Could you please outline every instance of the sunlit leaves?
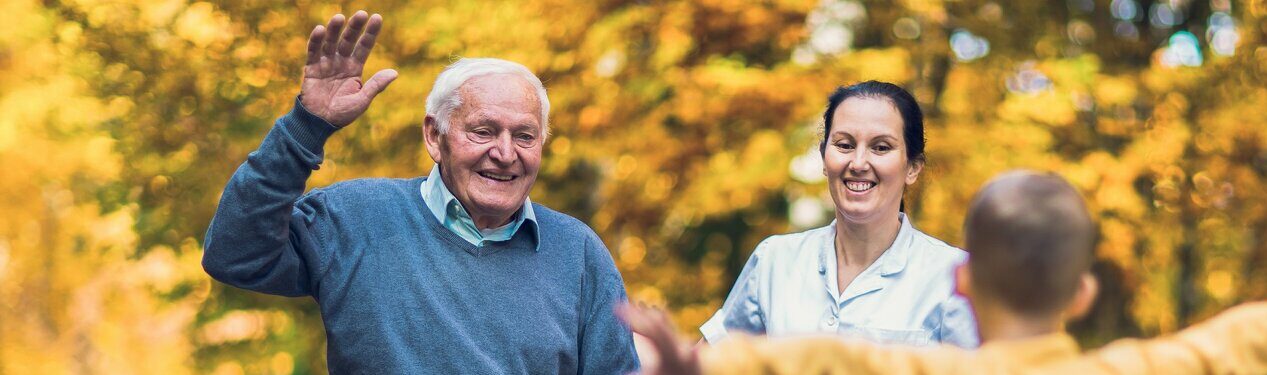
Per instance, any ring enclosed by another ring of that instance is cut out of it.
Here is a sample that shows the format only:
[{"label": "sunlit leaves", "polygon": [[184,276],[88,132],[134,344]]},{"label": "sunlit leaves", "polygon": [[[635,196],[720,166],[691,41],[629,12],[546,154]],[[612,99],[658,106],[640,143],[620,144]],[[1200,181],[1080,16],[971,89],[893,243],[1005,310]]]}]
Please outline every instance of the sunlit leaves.
[{"label": "sunlit leaves", "polygon": [[[1003,170],[1022,167],[1056,171],[1080,189],[1099,223],[1098,266],[1108,293],[1090,322],[1073,328],[1085,339],[1170,331],[1241,300],[1267,298],[1267,130],[1261,111],[1267,107],[1267,47],[1262,47],[1262,10],[1218,9],[1226,16],[1188,15],[1236,29],[1233,55],[1204,58],[1200,67],[1170,67],[1157,48],[1179,29],[1157,34],[1146,25],[1148,7],[1131,8],[1139,27],[1121,28],[1127,1],[1091,2],[1098,13],[1038,2],[944,1],[865,2],[865,18],[849,9],[849,48],[795,62],[796,50],[812,43],[812,13],[843,2],[767,1],[620,2],[553,0],[526,2],[378,2],[368,6],[385,17],[384,33],[366,69],[397,68],[402,74],[359,121],[333,137],[310,187],[365,176],[410,177],[425,174],[432,164],[421,144],[422,102],[439,70],[458,56],[494,56],[523,62],[543,78],[553,104],[551,136],[533,199],[578,217],[594,228],[608,245],[634,299],[667,305],[688,334],[716,310],[747,255],[763,237],[829,221],[823,181],[813,162],[826,95],[836,86],[868,79],[891,81],[912,89],[927,114],[928,165],[905,199],[918,228],[954,244],[963,244],[959,228],[969,199],[983,182]],[[0,372],[241,373],[321,372],[322,326],[311,300],[266,297],[222,286],[201,273],[199,241],[229,175],[294,101],[307,32],[331,13],[357,10],[334,2],[77,1],[0,1],[0,13],[22,15],[0,25],[0,241]],[[959,63],[949,41],[957,28],[989,42],[989,52]],[[1200,53],[1210,52],[1213,34],[1197,39]]]}]

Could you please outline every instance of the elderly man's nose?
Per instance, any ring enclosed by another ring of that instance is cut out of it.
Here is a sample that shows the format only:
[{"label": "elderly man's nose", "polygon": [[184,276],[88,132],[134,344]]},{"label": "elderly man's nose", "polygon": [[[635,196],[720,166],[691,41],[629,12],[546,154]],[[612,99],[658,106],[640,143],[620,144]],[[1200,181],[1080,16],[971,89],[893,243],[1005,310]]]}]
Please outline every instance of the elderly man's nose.
[{"label": "elderly man's nose", "polygon": [[494,142],[493,148],[490,151],[490,157],[496,162],[506,164],[514,163],[518,155],[515,153],[513,141],[510,136],[498,136]]}]

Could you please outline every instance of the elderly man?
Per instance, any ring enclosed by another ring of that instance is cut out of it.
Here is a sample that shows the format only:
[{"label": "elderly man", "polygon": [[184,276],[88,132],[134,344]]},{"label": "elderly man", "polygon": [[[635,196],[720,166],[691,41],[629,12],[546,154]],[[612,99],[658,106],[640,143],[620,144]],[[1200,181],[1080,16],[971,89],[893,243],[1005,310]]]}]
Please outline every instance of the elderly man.
[{"label": "elderly man", "polygon": [[398,74],[392,70],[381,71],[361,85],[362,69],[382,25],[382,17],[358,12],[349,19],[339,14],[311,32],[301,94],[292,111],[281,118],[228,183],[205,240],[204,268],[216,279],[244,289],[286,296],[313,296],[320,308],[328,339],[328,364],[332,373],[578,373],[611,374],[631,372],[638,367],[630,332],[611,315],[612,306],[626,299],[623,283],[605,246],[592,230],[576,219],[531,202],[527,196],[538,174],[547,129],[549,102],[540,80],[522,65],[497,59],[462,59],[442,72],[428,98],[424,129],[426,148],[437,164],[428,177],[408,179],[364,179],[342,182],[303,194],[307,177],[321,164],[325,139],[355,120]]}]

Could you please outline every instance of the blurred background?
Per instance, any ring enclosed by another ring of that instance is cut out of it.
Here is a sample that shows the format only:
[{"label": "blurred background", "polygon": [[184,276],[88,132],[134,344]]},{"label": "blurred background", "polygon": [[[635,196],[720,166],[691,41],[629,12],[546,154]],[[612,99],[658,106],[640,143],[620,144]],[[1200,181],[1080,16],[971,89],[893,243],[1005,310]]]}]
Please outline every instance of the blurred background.
[{"label": "blurred background", "polygon": [[832,214],[816,147],[826,96],[835,86],[871,79],[895,82],[915,93],[927,115],[929,165],[905,200],[918,229],[961,246],[961,223],[969,197],[984,181],[1000,171],[1022,167],[1057,171],[1083,190],[1102,232],[1095,268],[1104,290],[1091,318],[1071,327],[1085,346],[1124,336],[1150,336],[1175,330],[1239,302],[1267,298],[1267,7],[1262,0],[1062,0],[1040,1],[932,0],[605,1],[601,0],[277,2],[246,0],[211,3],[185,1],[6,0],[0,8],[0,110],[0,373],[325,373],[324,338],[316,305],[310,298],[282,298],[246,292],[213,281],[200,269],[201,242],[226,180],[297,95],[307,35],[330,15],[365,9],[385,15],[385,26],[366,72],[392,67],[402,74],[359,121],[331,138],[324,166],[310,179],[310,188],[367,176],[410,177],[426,174],[432,166],[420,140],[425,98],[438,71],[459,56],[495,56],[521,62],[539,74],[551,92],[553,132],[532,199],[587,221],[610,247],[633,299],[667,306],[687,336],[719,306],[747,256],[763,237],[824,225]]}]

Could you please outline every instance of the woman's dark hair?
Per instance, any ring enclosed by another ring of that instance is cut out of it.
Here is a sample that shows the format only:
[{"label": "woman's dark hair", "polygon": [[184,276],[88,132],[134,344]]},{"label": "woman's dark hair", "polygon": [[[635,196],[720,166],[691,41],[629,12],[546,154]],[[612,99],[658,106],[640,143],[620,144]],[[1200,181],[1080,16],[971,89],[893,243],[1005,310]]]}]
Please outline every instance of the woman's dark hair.
[{"label": "woman's dark hair", "polygon": [[854,98],[881,98],[886,99],[896,108],[903,120],[903,139],[906,146],[906,155],[909,161],[925,161],[925,146],[926,140],[924,132],[923,114],[914,98],[908,91],[894,84],[871,80],[847,86],[838,87],[829,97],[828,104],[824,116],[823,138],[820,144],[820,155],[824,155],[832,126],[832,120],[838,106],[847,99]]}]

